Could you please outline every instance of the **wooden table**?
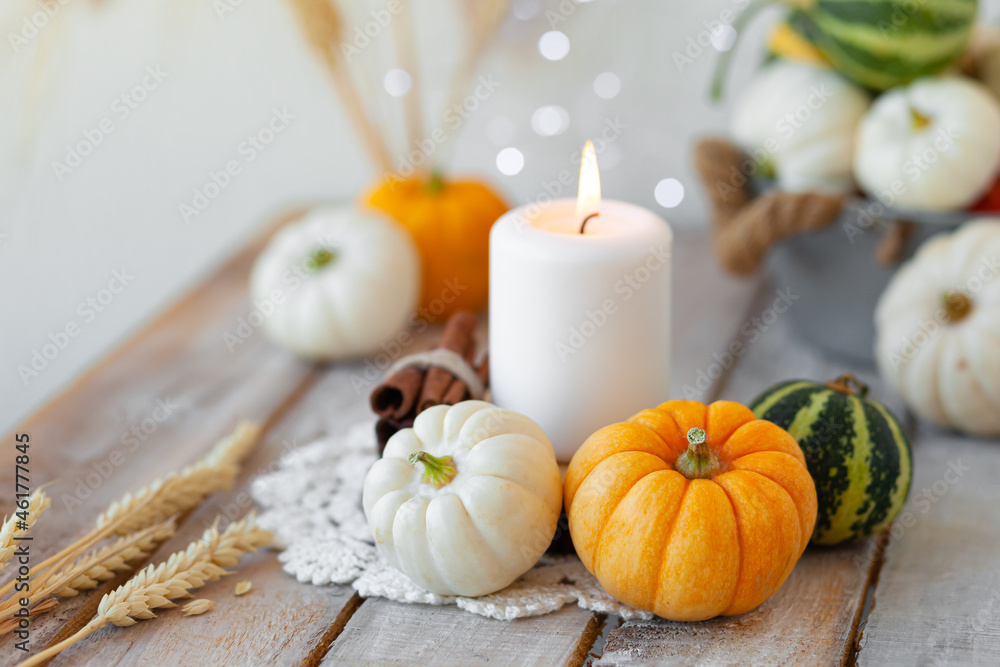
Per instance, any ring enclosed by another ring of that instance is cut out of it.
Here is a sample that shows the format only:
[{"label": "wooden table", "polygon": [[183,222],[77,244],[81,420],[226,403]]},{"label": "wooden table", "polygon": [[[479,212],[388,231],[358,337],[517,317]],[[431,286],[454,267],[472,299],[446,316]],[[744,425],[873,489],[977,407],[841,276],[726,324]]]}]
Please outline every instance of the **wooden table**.
[{"label": "wooden table", "polygon": [[[699,623],[626,622],[571,606],[543,617],[504,622],[478,617],[454,608],[398,604],[380,599],[361,600],[349,587],[303,585],[283,573],[272,552],[245,558],[238,575],[207,586],[199,595],[220,601],[207,616],[183,617],[175,609],[130,628],[106,628],[56,658],[55,665],[316,665],[379,663],[451,665],[508,664],[793,664],[824,665],[857,662],[864,665],[1000,664],[1000,444],[960,438],[907,418],[914,445],[915,478],[909,501],[891,533],[855,546],[832,549],[809,548],[782,589],[761,607],[742,616]],[[253,475],[272,469],[280,452],[367,416],[367,396],[355,393],[348,379],[360,363],[315,367],[282,352],[257,332],[230,351],[223,337],[251,310],[246,288],[249,268],[263,241],[258,239],[217,273],[165,312],[16,430],[32,436],[32,484],[49,482],[54,504],[38,524],[33,549],[42,555],[83,534],[101,509],[119,496],[193,460],[243,417],[261,421],[267,430],[247,464],[237,489],[209,498],[150,559],[157,562],[197,537],[221,510],[241,515],[253,507],[246,490]],[[828,379],[847,369],[873,385],[873,394],[902,416],[906,411],[869,370],[829,359],[797,341],[785,316],[771,317],[776,288],[759,279],[737,281],[720,274],[702,237],[680,237],[675,245],[674,394],[710,400],[721,397],[746,402],[774,382],[792,377]],[[127,578],[121,577],[95,592],[67,600],[33,622],[31,640],[35,651],[71,633],[91,619],[102,593]],[[2,474],[6,510],[10,512],[15,442],[6,435]],[[148,431],[135,451],[120,454],[128,430],[145,422]],[[7,666],[24,657],[6,636],[0,659]],[[239,599],[230,596],[235,580],[252,579],[255,592]],[[743,345],[735,357],[727,352],[735,341]]]}]

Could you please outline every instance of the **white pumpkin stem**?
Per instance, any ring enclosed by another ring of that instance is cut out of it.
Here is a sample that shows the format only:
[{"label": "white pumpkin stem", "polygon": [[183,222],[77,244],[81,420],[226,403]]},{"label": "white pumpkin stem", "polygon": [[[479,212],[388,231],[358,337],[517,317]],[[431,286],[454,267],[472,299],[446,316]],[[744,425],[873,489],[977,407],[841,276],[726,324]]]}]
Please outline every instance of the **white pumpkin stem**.
[{"label": "white pumpkin stem", "polygon": [[950,292],[943,297],[946,318],[948,322],[954,324],[964,319],[969,315],[973,308],[973,304],[970,298],[966,295],[960,292]]},{"label": "white pumpkin stem", "polygon": [[306,264],[306,268],[310,271],[315,273],[319,271],[336,259],[336,254],[326,247],[320,246],[307,258]]},{"label": "white pumpkin stem", "polygon": [[437,457],[422,451],[410,453],[408,463],[414,467],[418,461],[424,464],[424,472],[421,479],[425,483],[439,489],[453,481],[458,472],[452,456]]},{"label": "white pumpkin stem", "polygon": [[697,427],[689,429],[686,435],[689,445],[686,451],[680,455],[674,464],[674,468],[688,479],[710,479],[720,472],[720,465],[718,459],[711,451],[707,443],[705,430]]}]

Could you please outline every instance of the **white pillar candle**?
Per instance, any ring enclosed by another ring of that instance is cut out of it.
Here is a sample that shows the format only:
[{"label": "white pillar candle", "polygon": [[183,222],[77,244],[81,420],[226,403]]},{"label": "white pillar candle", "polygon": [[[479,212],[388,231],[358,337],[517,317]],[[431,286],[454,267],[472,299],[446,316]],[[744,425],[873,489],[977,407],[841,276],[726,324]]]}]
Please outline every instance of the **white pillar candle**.
[{"label": "white pillar candle", "polygon": [[[489,320],[490,384],[494,403],[527,415],[539,424],[552,441],[559,461],[567,462],[587,437],[598,429],[670,399],[670,310],[672,233],[666,222],[647,209],[619,201],[600,201],[582,187],[579,200],[561,199],[544,206],[533,205],[512,210],[495,223],[490,237],[490,297]],[[579,230],[588,210],[600,214],[587,220],[583,234]],[[582,172],[581,184],[591,179]]]}]

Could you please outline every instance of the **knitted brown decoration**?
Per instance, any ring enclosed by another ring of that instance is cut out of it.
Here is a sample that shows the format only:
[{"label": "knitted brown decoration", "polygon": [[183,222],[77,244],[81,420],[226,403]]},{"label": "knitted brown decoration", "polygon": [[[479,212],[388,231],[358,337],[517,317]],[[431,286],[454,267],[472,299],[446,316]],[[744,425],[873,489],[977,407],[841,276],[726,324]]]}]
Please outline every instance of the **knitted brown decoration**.
[{"label": "knitted brown decoration", "polygon": [[734,274],[748,274],[756,270],[770,248],[777,243],[805,232],[820,230],[832,224],[839,216],[842,206],[842,196],[816,193],[793,193],[773,191],[753,199],[741,167],[749,158],[730,142],[719,139],[708,139],[698,142],[695,151],[695,165],[701,176],[712,204],[714,215],[713,238],[716,255],[725,269]]}]

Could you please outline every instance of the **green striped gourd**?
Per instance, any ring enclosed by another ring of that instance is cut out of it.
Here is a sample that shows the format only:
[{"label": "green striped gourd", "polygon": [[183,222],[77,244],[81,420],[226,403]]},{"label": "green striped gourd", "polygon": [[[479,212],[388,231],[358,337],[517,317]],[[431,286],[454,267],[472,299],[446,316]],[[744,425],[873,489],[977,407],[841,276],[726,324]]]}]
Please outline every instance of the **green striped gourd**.
[{"label": "green striped gourd", "polygon": [[816,487],[818,502],[818,516],[812,539],[813,543],[829,545],[861,541],[879,532],[888,525],[900,510],[907,496],[912,478],[911,452],[908,440],[895,417],[879,403],[866,398],[867,388],[848,374],[835,381],[824,384],[801,380],[782,383],[768,390],[752,402],[750,407],[759,418],[771,421],[787,430],[800,444]]},{"label": "green striped gourd", "polygon": [[[773,4],[782,4],[792,8],[787,21],[788,27],[816,49],[840,73],[867,88],[883,90],[943,71],[957,61],[969,44],[976,19],[978,0],[754,0],[732,23],[738,35],[761,9]],[[803,43],[781,27],[769,45],[773,55],[797,59],[803,57],[814,62],[816,58]],[[721,95],[724,77],[735,47],[720,54],[712,87],[712,95],[717,100]]]},{"label": "green striped gourd", "polygon": [[883,90],[943,71],[957,61],[969,44],[977,13],[978,0],[789,0],[790,4],[796,5],[787,22],[791,28],[817,47],[837,70],[860,85],[877,90]]}]

